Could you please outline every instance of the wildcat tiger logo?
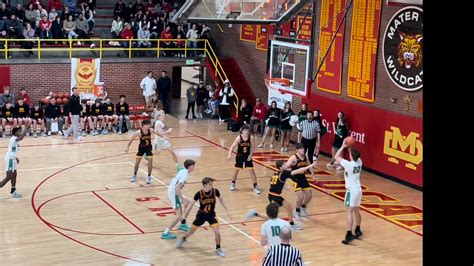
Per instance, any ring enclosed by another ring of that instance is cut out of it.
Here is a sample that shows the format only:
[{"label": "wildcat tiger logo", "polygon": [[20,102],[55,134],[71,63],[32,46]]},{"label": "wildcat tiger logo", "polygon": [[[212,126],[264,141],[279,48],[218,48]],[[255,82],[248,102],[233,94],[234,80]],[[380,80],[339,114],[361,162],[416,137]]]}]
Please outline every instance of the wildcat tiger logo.
[{"label": "wildcat tiger logo", "polygon": [[383,52],[385,68],[390,78],[397,86],[406,91],[415,91],[423,87],[423,54],[422,50],[423,44],[423,10],[418,7],[410,6],[401,9],[393,16],[388,24],[384,35]]}]

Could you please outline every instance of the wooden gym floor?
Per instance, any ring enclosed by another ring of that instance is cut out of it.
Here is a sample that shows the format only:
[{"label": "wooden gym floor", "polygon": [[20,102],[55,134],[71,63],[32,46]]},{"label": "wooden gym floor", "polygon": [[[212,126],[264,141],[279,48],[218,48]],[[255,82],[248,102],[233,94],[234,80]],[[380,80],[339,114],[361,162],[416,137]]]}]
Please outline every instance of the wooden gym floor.
[{"label": "wooden gym floor", "polygon": [[[265,190],[258,196],[252,192],[249,173],[240,171],[236,192],[229,192],[229,185],[235,159],[226,160],[227,150],[237,133],[227,133],[225,125],[218,125],[216,120],[182,121],[168,115],[167,124],[174,129],[170,140],[181,162],[189,158],[197,161],[196,171],[192,173],[183,191],[188,198],[201,188],[200,180],[207,175],[219,180],[213,184],[221,191],[233,218],[227,217],[221,205],[217,204],[217,214],[221,225],[222,247],[226,254],[225,259],[214,255],[215,244],[212,229],[200,229],[191,237],[182,250],[175,249],[175,240],[161,240],[160,235],[173,217],[165,187],[176,173],[171,157],[166,151],[155,157],[152,185],[145,185],[146,161],[142,161],[137,184],[132,184],[129,180],[133,170],[137,141],[132,146],[129,154],[124,151],[130,135],[87,136],[82,143],[76,144],[57,136],[33,138],[27,136],[20,146],[17,189],[24,195],[21,199],[9,199],[9,183],[0,192],[0,265],[81,265],[89,263],[93,265],[260,265],[266,249],[259,246],[261,219],[245,221],[245,213],[252,207],[263,214],[267,203],[267,191],[274,161],[292,154],[294,147],[288,153],[280,153],[278,144],[275,150],[257,149],[254,159],[259,185]],[[362,219],[363,240],[354,240],[348,247],[340,243],[345,234],[345,208],[343,204],[344,186],[341,171],[326,170],[327,157],[322,157],[318,163],[318,182],[313,183],[313,199],[308,208],[310,217],[301,223],[304,227],[304,231],[294,232],[292,244],[301,249],[306,264],[325,265],[360,264],[422,265],[422,192],[415,190],[363,171],[361,181],[364,187]],[[283,195],[294,205],[295,195],[288,183]],[[8,145],[8,138],[0,139],[0,152],[4,154]],[[196,205],[188,218],[188,224],[192,223],[197,209]],[[287,217],[282,211],[280,217]]]}]

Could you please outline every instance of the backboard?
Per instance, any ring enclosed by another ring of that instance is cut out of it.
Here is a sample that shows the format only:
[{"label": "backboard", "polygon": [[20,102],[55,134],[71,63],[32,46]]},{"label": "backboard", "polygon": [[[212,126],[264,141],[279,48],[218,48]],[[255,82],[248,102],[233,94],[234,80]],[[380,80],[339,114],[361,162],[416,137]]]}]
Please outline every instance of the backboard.
[{"label": "backboard", "polygon": [[207,22],[218,23],[241,24],[266,24],[277,23],[281,21],[285,21],[301,9],[309,0],[188,0],[178,12],[173,19],[186,19],[190,22]]}]

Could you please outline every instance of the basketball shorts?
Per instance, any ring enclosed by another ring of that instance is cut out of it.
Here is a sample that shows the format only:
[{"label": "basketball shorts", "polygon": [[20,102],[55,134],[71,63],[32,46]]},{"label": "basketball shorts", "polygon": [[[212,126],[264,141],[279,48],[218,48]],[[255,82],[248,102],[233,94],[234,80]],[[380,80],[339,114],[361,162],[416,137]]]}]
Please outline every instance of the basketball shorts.
[{"label": "basketball shorts", "polygon": [[273,202],[277,203],[280,207],[283,205],[284,199],[282,196],[277,196],[272,194],[268,194],[268,198],[269,202]]},{"label": "basketball shorts", "polygon": [[181,206],[181,202],[178,196],[172,191],[168,191],[168,195],[172,208],[175,209],[175,210],[180,208]]},{"label": "basketball shorts", "polygon": [[215,212],[210,213],[206,213],[199,211],[198,212],[195,219],[192,224],[198,227],[202,225],[206,222],[208,222],[211,227],[214,227],[219,225],[218,221],[217,221]]},{"label": "basketball shorts", "polygon": [[360,189],[355,189],[351,190],[347,190],[345,196],[345,198],[344,202],[346,206],[351,207],[359,207],[361,204],[362,194],[362,190]]},{"label": "basketball shorts", "polygon": [[236,156],[236,158],[235,167],[241,169],[253,169],[253,161],[247,161],[248,156]]},{"label": "basketball shorts", "polygon": [[166,139],[162,139],[160,140],[157,138],[155,138],[155,149],[159,150],[166,149],[170,148],[171,146],[170,142]]},{"label": "basketball shorts", "polygon": [[16,158],[8,158],[8,157],[4,159],[5,170],[6,172],[10,171],[13,172],[17,170],[17,162]]},{"label": "basketball shorts", "polygon": [[299,176],[295,177],[292,177],[290,181],[290,185],[291,184],[294,191],[306,190],[310,189],[310,186],[305,176]]},{"label": "basketball shorts", "polygon": [[153,156],[152,149],[152,145],[148,145],[146,146],[139,146],[137,154],[137,157],[141,157],[146,154],[147,157],[151,157]]}]

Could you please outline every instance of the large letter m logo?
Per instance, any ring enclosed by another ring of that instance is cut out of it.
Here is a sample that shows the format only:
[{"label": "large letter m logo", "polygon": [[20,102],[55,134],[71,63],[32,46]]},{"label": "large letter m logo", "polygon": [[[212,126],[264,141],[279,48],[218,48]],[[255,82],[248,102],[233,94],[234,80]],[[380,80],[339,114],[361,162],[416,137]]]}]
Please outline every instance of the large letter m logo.
[{"label": "large letter m logo", "polygon": [[388,161],[397,164],[399,163],[399,159],[409,162],[404,165],[409,169],[416,170],[416,165],[422,162],[422,144],[419,138],[419,134],[415,132],[410,132],[407,136],[403,136],[399,128],[391,126],[391,131],[385,131],[384,154],[389,155]]}]

